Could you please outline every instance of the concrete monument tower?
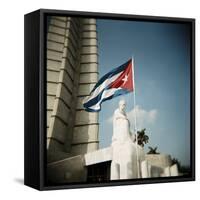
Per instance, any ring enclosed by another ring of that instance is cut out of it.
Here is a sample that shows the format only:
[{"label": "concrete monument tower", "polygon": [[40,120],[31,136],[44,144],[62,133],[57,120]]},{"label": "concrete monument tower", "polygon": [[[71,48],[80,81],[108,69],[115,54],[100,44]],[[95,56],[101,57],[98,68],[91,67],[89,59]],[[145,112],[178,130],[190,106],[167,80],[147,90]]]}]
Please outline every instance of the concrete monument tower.
[{"label": "concrete monument tower", "polygon": [[82,99],[88,95],[98,80],[98,65],[97,42],[96,19],[51,16],[48,20],[47,45],[47,139],[48,161],[49,162],[57,161],[64,158],[87,153],[98,149],[98,113],[89,113],[84,111],[82,105]]}]

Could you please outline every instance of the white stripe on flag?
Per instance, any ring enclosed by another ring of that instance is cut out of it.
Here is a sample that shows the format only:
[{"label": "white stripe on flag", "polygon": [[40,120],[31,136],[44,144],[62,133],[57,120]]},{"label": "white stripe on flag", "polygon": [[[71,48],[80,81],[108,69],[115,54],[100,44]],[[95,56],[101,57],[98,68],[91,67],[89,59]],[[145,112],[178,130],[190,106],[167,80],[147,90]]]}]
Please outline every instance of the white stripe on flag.
[{"label": "white stripe on flag", "polygon": [[123,71],[115,75],[108,79],[107,79],[100,85],[95,89],[89,97],[84,98],[82,103],[84,104],[85,103],[89,101],[99,95],[100,92],[101,94],[102,90],[103,90],[111,83],[117,79],[123,72]]},{"label": "white stripe on flag", "polygon": [[98,103],[88,108],[95,110],[99,110],[100,109],[100,105],[103,99],[107,98],[111,96],[118,90],[123,89],[121,88],[110,88],[112,89],[104,90],[101,97],[101,99],[97,102]]}]

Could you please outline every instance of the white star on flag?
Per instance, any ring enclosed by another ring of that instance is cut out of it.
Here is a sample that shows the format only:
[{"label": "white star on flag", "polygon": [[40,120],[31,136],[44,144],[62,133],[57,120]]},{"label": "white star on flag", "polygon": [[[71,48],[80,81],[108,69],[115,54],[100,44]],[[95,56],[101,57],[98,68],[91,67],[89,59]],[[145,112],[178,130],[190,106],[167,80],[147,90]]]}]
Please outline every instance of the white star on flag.
[{"label": "white star on flag", "polygon": [[128,80],[128,75],[124,75],[126,76],[122,79],[123,82],[123,86]]}]

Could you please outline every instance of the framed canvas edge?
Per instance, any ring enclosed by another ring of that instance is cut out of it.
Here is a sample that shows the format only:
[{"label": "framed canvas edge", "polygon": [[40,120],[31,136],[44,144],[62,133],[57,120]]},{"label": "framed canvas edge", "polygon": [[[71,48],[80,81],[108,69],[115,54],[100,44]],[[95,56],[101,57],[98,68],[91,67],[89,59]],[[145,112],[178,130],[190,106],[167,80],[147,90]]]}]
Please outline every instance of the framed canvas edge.
[{"label": "framed canvas edge", "polygon": [[[195,181],[195,18],[185,18],[169,17],[153,16],[141,15],[125,14],[107,13],[93,12],[75,11],[61,10],[39,9],[38,12],[40,12],[40,37],[39,35],[40,40],[39,42],[40,46],[39,71],[39,132],[39,156],[40,174],[39,181],[40,179],[39,187],[35,189],[43,190],[64,189],[87,188],[95,187],[114,186],[134,185],[143,184],[165,183],[176,182]],[[87,183],[67,184],[63,185],[47,186],[45,182],[46,172],[45,156],[46,152],[44,146],[46,142],[46,132],[44,128],[46,125],[46,113],[44,107],[46,106],[45,101],[46,94],[45,85],[46,77],[45,54],[46,49],[45,46],[46,43],[44,33],[45,35],[45,15],[69,15],[87,17],[94,17],[98,18],[130,20],[149,21],[170,22],[191,23],[192,30],[191,31],[191,60],[190,73],[191,95],[190,97],[191,101],[191,142],[190,140],[191,148],[191,166],[192,172],[190,177],[186,177],[152,178],[148,179],[136,180],[112,181],[108,183],[100,183],[95,184],[93,183],[89,184]]]}]

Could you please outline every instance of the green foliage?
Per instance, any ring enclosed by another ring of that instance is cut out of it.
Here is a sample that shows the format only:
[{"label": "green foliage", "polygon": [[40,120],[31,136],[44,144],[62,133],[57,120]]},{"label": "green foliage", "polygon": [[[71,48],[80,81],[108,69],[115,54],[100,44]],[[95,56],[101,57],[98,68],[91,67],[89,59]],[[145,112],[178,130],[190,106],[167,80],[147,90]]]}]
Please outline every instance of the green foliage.
[{"label": "green foliage", "polygon": [[148,149],[149,147],[149,152],[146,154],[159,154],[161,153],[157,152],[157,147],[153,147],[155,148],[149,146]]},{"label": "green foliage", "polygon": [[146,129],[142,129],[141,131],[137,131],[137,135],[138,145],[142,146],[143,148],[145,143],[146,145],[149,141],[149,137],[145,134]]}]

